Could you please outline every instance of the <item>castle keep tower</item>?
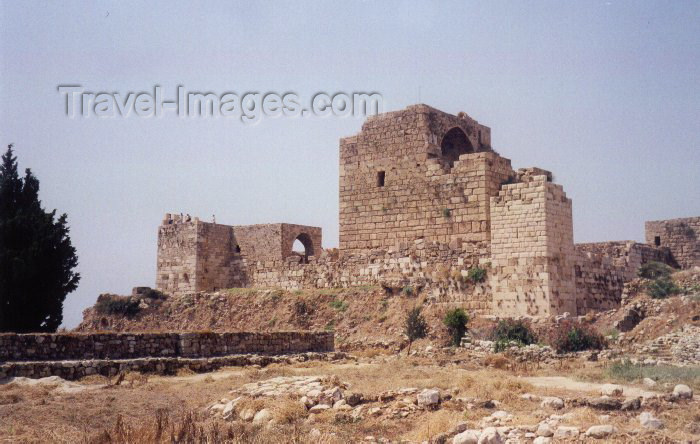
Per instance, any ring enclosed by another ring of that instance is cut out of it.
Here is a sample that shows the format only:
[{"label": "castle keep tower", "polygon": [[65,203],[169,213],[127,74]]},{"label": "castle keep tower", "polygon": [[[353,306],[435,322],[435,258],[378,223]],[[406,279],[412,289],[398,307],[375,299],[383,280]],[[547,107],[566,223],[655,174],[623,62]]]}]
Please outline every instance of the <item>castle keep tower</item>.
[{"label": "castle keep tower", "polygon": [[418,239],[462,246],[481,255],[487,255],[490,236],[489,198],[497,194],[501,184],[514,174],[509,160],[501,157],[490,148],[490,129],[462,113],[457,117],[424,105],[415,105],[400,111],[387,113],[368,118],[359,134],[340,140],[340,252],[350,252],[391,247]]}]

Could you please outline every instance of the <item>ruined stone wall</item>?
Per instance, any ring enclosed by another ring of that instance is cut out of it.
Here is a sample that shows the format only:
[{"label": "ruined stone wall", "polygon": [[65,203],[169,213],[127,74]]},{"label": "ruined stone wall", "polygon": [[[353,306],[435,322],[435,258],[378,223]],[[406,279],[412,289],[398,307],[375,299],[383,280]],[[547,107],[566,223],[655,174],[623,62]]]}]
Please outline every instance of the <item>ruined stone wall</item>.
[{"label": "ruined stone wall", "polygon": [[0,334],[0,361],[31,361],[97,359],[128,359],[146,357],[182,357],[197,358],[246,353],[271,353],[269,354],[334,351],[333,332],[274,332],[268,333],[232,332],[230,333],[116,333],[20,334],[6,333]]},{"label": "ruined stone wall", "polygon": [[[183,293],[197,291],[215,291],[220,289],[256,285],[251,276],[251,268],[257,268],[259,262],[282,261],[288,259],[304,262],[317,251],[322,251],[321,245],[322,237],[320,228],[291,224],[270,224],[246,226],[233,226],[203,222],[197,218],[188,220],[168,214],[159,229],[156,288],[171,293]],[[307,257],[299,256],[292,252],[292,245],[298,237],[307,250]]]},{"label": "ruined stone wall", "polygon": [[645,240],[648,245],[668,248],[678,266],[685,269],[695,266],[700,266],[700,217],[691,217],[668,220],[654,221],[649,221],[645,223]]},{"label": "ruined stone wall", "polygon": [[[499,156],[490,149],[490,130],[467,116],[453,116],[423,105],[417,105],[403,110],[369,118],[358,135],[340,140],[340,253],[363,251],[392,247],[421,238],[461,247],[466,250],[476,248],[471,244],[489,241],[489,197],[495,195],[500,187],[513,173],[509,160]],[[461,141],[451,142],[451,134],[461,135]]]},{"label": "ruined stone wall", "polygon": [[586,243],[576,244],[575,277],[577,296],[577,314],[583,315],[590,311],[608,310],[620,306],[624,283],[636,278],[640,265],[650,261],[656,261],[669,263],[671,260],[667,250],[631,241],[614,241],[612,242]]},{"label": "ruined stone wall", "polygon": [[238,237],[231,226],[197,221],[195,225],[197,230],[197,270],[196,289],[214,291],[227,288],[245,286],[247,282],[242,255],[235,250]]},{"label": "ruined stone wall", "polygon": [[548,175],[522,175],[527,181],[503,186],[497,197],[491,198],[491,221],[492,227],[491,240],[492,264],[491,285],[493,293],[493,313],[507,316],[546,316],[568,312],[573,314],[576,310],[575,299],[576,295],[573,279],[573,248],[571,200],[567,198],[561,186],[548,182]]},{"label": "ruined stone wall", "polygon": [[278,287],[292,290],[304,288],[330,288],[375,285],[383,286],[389,291],[395,292],[406,291],[422,291],[431,303],[443,303],[456,304],[473,312],[488,313],[491,304],[489,283],[472,283],[467,278],[469,269],[478,265],[487,268],[488,256],[476,257],[459,249],[453,249],[446,245],[420,239],[396,249],[381,250],[341,255],[338,259],[325,254],[313,259],[307,264],[291,261],[278,261],[260,262],[251,268],[251,276],[256,285],[262,287]]}]

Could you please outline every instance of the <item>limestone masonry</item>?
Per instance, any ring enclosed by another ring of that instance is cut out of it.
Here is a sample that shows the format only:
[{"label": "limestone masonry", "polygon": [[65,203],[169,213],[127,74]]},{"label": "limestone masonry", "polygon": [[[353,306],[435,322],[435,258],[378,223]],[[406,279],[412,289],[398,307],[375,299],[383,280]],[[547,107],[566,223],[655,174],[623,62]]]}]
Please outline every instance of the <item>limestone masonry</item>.
[{"label": "limestone masonry", "polygon": [[[339,198],[340,243],[338,250],[323,250],[321,228],[283,223],[245,226],[232,226],[205,222],[189,216],[167,214],[159,228],[156,288],[173,294],[241,287],[280,287],[290,289],[381,285],[391,292],[408,288],[428,294],[430,302],[455,304],[473,311],[504,316],[546,316],[608,309],[619,305],[624,282],[634,278],[640,264],[654,259],[685,268],[700,265],[700,217],[646,223],[646,244],[626,241],[574,245],[571,201],[561,186],[552,182],[552,173],[535,167],[513,170],[511,161],[492,150],[490,129],[463,113],[454,116],[424,105],[414,105],[405,109],[369,117],[357,135],[340,139]],[[487,280],[472,283],[467,277],[473,267],[486,269]],[[297,239],[304,246],[304,252],[294,252],[291,247]]]}]

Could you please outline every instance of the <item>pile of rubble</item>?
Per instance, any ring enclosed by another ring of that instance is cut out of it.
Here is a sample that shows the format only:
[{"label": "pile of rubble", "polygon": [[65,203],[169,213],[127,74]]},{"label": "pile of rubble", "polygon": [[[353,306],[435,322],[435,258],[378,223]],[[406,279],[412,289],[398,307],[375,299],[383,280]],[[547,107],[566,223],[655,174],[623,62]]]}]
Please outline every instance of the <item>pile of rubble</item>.
[{"label": "pile of rubble", "polygon": [[698,365],[700,362],[700,327],[689,325],[684,325],[680,330],[663,335],[641,344],[631,344],[631,349],[635,354],[645,357],[641,360],[632,358],[633,362],[638,361],[647,365],[657,365],[661,364],[674,365]]}]

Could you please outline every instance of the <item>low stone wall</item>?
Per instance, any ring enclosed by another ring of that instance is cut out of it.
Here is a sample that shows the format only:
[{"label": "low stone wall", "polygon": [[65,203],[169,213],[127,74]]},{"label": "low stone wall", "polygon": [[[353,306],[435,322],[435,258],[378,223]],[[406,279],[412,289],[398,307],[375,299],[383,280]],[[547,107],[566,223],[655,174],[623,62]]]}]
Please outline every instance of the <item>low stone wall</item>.
[{"label": "low stone wall", "polygon": [[111,377],[121,373],[130,371],[143,373],[163,375],[174,375],[181,367],[200,373],[213,371],[223,367],[256,365],[265,366],[274,363],[286,364],[314,360],[333,360],[345,358],[344,353],[304,353],[298,354],[278,356],[266,355],[235,355],[207,358],[141,358],[122,360],[91,360],[69,361],[44,361],[12,362],[0,364],[0,379],[11,377],[18,377],[39,378],[51,376],[58,376],[67,380],[74,380],[93,375],[99,375]]},{"label": "low stone wall", "polygon": [[0,361],[37,361],[60,360],[105,359],[128,359],[150,357],[185,357],[200,358],[247,353],[281,354],[286,353],[317,352],[328,352],[334,350],[334,338],[332,332],[275,332],[265,333],[237,332],[223,333],[204,332],[200,333],[92,333],[42,334],[0,334]]}]

